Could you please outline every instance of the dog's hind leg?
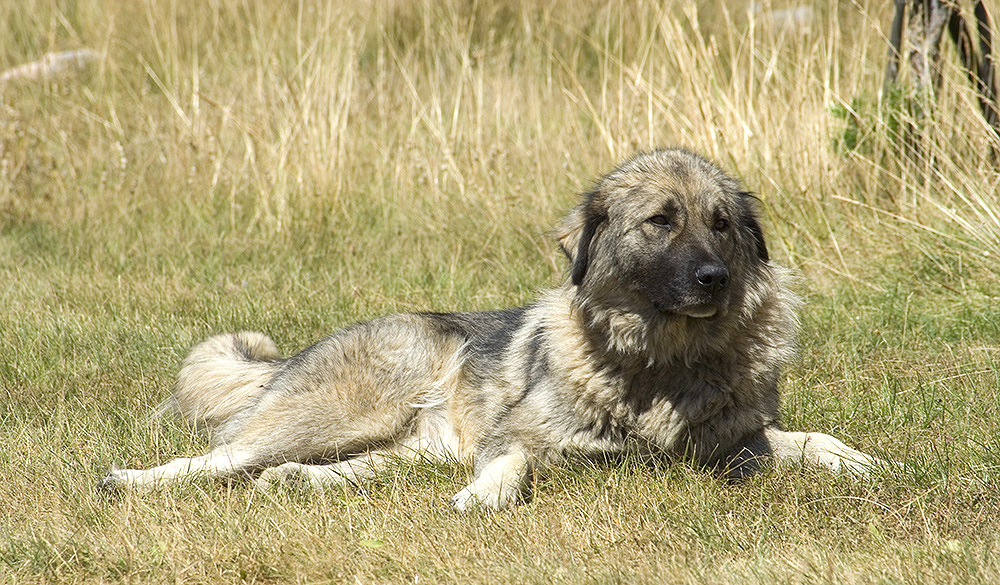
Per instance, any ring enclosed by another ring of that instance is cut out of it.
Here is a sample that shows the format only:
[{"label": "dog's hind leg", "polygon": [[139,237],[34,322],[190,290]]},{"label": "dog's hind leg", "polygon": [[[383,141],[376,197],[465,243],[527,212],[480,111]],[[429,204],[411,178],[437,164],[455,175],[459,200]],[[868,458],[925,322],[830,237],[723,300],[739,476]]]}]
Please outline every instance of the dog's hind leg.
[{"label": "dog's hind leg", "polygon": [[358,484],[373,478],[395,458],[403,457],[399,453],[386,451],[374,451],[348,459],[328,464],[310,464],[290,462],[266,469],[253,481],[258,488],[266,490],[278,485],[292,485],[303,484],[317,488],[343,485],[347,483]]},{"label": "dog's hind leg", "polygon": [[325,421],[322,416],[297,421],[297,427],[282,417],[282,404],[276,408],[260,410],[247,420],[247,424],[234,441],[219,445],[203,456],[177,459],[150,469],[113,469],[98,483],[98,489],[104,491],[142,487],[197,476],[213,479],[224,479],[242,476],[251,477],[278,464],[280,471],[270,471],[262,482],[295,474],[297,469],[313,483],[332,483],[324,477],[344,477],[352,481],[371,475],[384,458],[378,452],[329,465],[308,465],[301,463],[339,453],[364,453],[366,448],[384,441],[392,443],[413,415],[414,408],[404,404],[393,411],[358,417],[356,428]]},{"label": "dog's hind leg", "polygon": [[222,479],[251,473],[263,466],[260,455],[252,451],[224,446],[213,449],[206,455],[190,458],[177,458],[163,465],[147,469],[113,469],[98,483],[99,491],[113,491],[117,489],[147,486],[185,477],[200,476],[215,479]]}]

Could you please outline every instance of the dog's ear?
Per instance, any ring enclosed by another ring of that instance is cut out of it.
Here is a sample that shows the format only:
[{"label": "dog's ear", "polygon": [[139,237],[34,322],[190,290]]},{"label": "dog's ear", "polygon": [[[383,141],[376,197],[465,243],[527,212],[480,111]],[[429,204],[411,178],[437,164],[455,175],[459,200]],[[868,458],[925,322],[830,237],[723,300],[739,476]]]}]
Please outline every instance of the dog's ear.
[{"label": "dog's ear", "polygon": [[606,213],[599,204],[599,192],[586,194],[584,202],[574,208],[564,220],[557,230],[557,236],[560,247],[571,263],[571,275],[573,284],[578,285],[582,282],[590,263],[590,251],[593,240],[599,226],[606,218]]},{"label": "dog's ear", "polygon": [[756,197],[748,192],[743,192],[741,196],[743,207],[743,224],[753,239],[755,243],[758,258],[765,263],[769,261],[769,256],[762,228],[759,221],[755,203]]}]

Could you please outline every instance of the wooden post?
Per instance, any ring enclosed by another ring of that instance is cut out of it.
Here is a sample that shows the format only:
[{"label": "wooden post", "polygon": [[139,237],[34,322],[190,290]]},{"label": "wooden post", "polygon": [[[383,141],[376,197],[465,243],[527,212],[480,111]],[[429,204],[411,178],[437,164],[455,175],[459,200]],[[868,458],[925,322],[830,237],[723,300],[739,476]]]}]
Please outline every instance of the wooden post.
[{"label": "wooden post", "polygon": [[973,14],[977,43],[962,13],[958,0],[894,0],[893,20],[890,31],[890,44],[883,88],[883,96],[897,83],[902,49],[903,22],[906,21],[907,47],[907,60],[912,73],[919,103],[916,110],[917,119],[922,117],[923,106],[931,103],[941,86],[940,45],[946,27],[958,51],[962,66],[978,96],[981,113],[990,128],[1000,138],[1000,108],[992,44],[992,21],[983,0],[973,2]]}]

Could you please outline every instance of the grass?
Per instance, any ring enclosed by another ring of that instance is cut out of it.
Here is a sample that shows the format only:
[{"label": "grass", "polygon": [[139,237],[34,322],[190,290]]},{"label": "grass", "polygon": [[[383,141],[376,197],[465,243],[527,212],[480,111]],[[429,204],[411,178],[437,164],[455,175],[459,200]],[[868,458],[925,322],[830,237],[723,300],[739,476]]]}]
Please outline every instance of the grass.
[{"label": "grass", "polygon": [[[0,70],[34,60],[46,52],[90,47],[104,56],[87,71],[46,80],[9,82],[0,89],[0,516],[0,581],[16,583],[84,582],[691,583],[991,583],[1000,580],[996,509],[1000,509],[1000,285],[1000,176],[989,153],[1000,145],[978,117],[975,99],[949,57],[936,107],[921,122],[919,149],[899,147],[909,108],[879,96],[889,4],[882,2],[817,2],[809,31],[786,28],[722,0],[595,2],[274,2],[130,3],[33,1],[1,7]],[[810,471],[770,472],[733,487],[680,463],[653,468],[632,461],[613,468],[581,464],[539,479],[532,502],[509,513],[459,515],[446,506],[469,470],[427,465],[403,466],[371,485],[321,493],[257,493],[242,487],[193,484],[114,499],[98,498],[93,485],[112,463],[146,466],[204,450],[198,437],[147,414],[168,393],[177,363],[194,342],[214,332],[239,328],[266,330],[286,352],[302,348],[338,326],[395,310],[487,309],[521,303],[565,276],[549,230],[594,178],[636,149],[678,144],[702,151],[744,179],[766,204],[771,255],[801,271],[805,298],[801,358],[786,375],[783,415],[789,428],[828,431],[863,449],[911,463],[914,473],[859,483]]]}]

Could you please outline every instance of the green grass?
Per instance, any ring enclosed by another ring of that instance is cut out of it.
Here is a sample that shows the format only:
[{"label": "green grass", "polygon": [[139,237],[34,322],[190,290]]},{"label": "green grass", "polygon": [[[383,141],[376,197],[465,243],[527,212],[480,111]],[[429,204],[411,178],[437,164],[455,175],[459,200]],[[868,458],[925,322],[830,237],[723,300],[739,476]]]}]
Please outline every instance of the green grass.
[{"label": "green grass", "polygon": [[[84,74],[0,86],[0,517],[0,581],[16,583],[88,582],[683,583],[992,583],[1000,580],[997,510],[1000,506],[1000,176],[988,152],[1000,145],[979,120],[975,99],[950,56],[936,110],[923,121],[924,142],[908,155],[899,145],[899,129],[912,122],[897,96],[879,101],[889,3],[819,3],[809,32],[785,30],[720,0],[669,3],[529,2],[128,3],[36,1],[0,6],[0,71],[39,58],[44,52],[89,47],[105,56]],[[787,374],[782,415],[789,428],[827,431],[864,450],[910,463],[913,473],[858,483],[812,471],[770,472],[732,486],[681,463],[651,467],[630,460],[612,468],[580,464],[539,479],[531,502],[509,513],[460,515],[449,510],[446,499],[465,483],[468,469],[406,464],[368,486],[323,492],[258,493],[241,487],[193,483],[119,498],[98,498],[93,487],[110,465],[147,466],[205,450],[201,440],[178,425],[149,418],[153,406],[168,395],[177,364],[191,344],[211,333],[245,327],[266,331],[289,353],[352,321],[400,310],[488,309],[522,303],[565,276],[550,229],[594,178],[634,150],[658,145],[683,145],[704,152],[741,177],[765,204],[772,256],[800,271],[805,305],[800,357]]]}]

